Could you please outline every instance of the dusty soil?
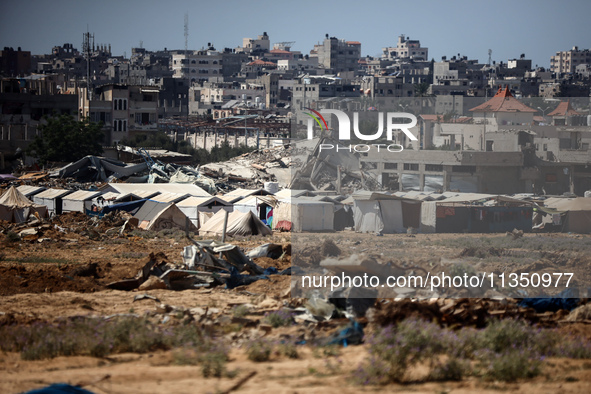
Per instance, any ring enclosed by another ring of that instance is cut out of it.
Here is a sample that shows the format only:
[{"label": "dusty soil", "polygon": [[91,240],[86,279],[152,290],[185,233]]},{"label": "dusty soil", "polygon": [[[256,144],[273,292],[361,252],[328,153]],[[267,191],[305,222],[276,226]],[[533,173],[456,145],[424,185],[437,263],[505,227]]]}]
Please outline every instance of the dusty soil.
[{"label": "dusty soil", "polygon": [[[181,232],[167,234],[134,232],[119,237],[116,223],[91,223],[84,217],[74,215],[62,217],[33,236],[18,241],[7,235],[8,224],[4,223],[0,239],[0,325],[27,324],[37,321],[51,322],[76,316],[108,316],[116,314],[153,314],[162,304],[185,310],[204,310],[211,315],[213,324],[226,325],[235,305],[251,305],[252,309],[246,318],[254,322],[242,331],[229,334],[228,340],[235,344],[227,369],[238,371],[234,378],[203,378],[199,366],[174,365],[172,351],[159,351],[142,354],[125,353],[99,358],[77,356],[25,362],[17,353],[0,353],[0,393],[17,393],[59,382],[81,385],[95,393],[205,393],[224,392],[252,373],[256,373],[237,388],[236,392],[279,393],[435,392],[458,393],[475,392],[587,392],[591,384],[591,360],[550,359],[544,361],[542,374],[534,379],[512,383],[488,382],[470,376],[459,382],[419,382],[381,387],[364,387],[353,384],[350,378],[367,354],[365,345],[344,347],[336,357],[323,355],[311,346],[301,346],[298,360],[273,355],[269,362],[255,363],[247,359],[243,345],[254,337],[323,336],[335,331],[344,321],[336,321],[317,325],[304,324],[274,329],[259,326],[258,322],[264,315],[285,305],[298,306],[304,302],[289,298],[290,277],[274,275],[249,285],[227,290],[222,287],[179,291],[157,290],[127,292],[107,289],[106,284],[117,280],[134,277],[152,253],[162,252],[170,263],[181,263],[181,249],[190,244]],[[434,270],[450,261],[460,260],[485,265],[505,254],[516,267],[537,262],[560,267],[567,266],[581,269],[583,276],[591,272],[591,252],[585,246],[591,237],[580,236],[571,244],[573,237],[567,234],[545,235],[557,245],[568,243],[570,250],[532,252],[530,246],[500,248],[510,251],[500,252],[497,244],[477,246],[457,240],[488,238],[498,240],[499,236],[467,235],[387,235],[379,238],[353,233],[343,233],[332,237],[334,245],[323,244],[323,236],[311,235],[302,247],[310,249],[303,255],[312,263],[325,253],[347,255],[365,248],[384,261],[391,260],[402,266],[417,265]],[[265,239],[258,237],[227,240],[247,250],[267,242],[286,244],[292,240],[289,234],[279,233]],[[561,333],[591,338],[591,325],[583,323],[557,324]],[[290,266],[291,258],[285,255],[283,259],[259,258],[254,261],[263,267],[276,266],[280,271]],[[395,255],[380,255],[384,244],[394,245],[400,251]],[[147,294],[156,298],[134,301],[134,296]],[[525,234],[535,243],[536,234]]]}]

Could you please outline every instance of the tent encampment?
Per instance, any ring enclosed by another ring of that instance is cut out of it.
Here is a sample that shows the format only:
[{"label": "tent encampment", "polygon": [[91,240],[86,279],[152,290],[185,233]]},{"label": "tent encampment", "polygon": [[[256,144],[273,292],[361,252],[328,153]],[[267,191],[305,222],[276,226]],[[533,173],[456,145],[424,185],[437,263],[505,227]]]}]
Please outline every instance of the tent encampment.
[{"label": "tent encampment", "polygon": [[26,221],[31,214],[37,213],[42,218],[46,218],[48,215],[48,211],[46,206],[37,204],[34,203],[27,198],[12,185],[0,198],[0,220],[4,220],[9,222],[20,223]]},{"label": "tent encampment", "polygon": [[[226,228],[226,234],[230,236],[241,235],[239,236],[256,235],[272,235],[272,230],[268,227],[250,211],[246,212],[232,211],[234,212],[228,213],[228,220]],[[200,235],[222,235],[225,217],[226,214],[224,210],[220,210],[215,214],[204,224],[200,227],[199,232]]]}]

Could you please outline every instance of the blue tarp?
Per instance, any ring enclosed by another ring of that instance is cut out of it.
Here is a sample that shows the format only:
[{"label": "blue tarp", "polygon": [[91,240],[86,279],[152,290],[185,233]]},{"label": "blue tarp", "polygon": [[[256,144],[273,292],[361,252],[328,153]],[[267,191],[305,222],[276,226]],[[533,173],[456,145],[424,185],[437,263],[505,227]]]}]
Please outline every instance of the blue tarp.
[{"label": "blue tarp", "polygon": [[23,394],[93,394],[93,392],[78,387],[63,383],[57,383],[40,389],[36,389],[29,391]]},{"label": "blue tarp", "polygon": [[574,288],[568,288],[563,291],[554,297],[540,298],[525,298],[517,304],[522,307],[531,307],[538,313],[551,312],[555,312],[562,309],[569,311],[577,307],[580,301],[578,289]]}]

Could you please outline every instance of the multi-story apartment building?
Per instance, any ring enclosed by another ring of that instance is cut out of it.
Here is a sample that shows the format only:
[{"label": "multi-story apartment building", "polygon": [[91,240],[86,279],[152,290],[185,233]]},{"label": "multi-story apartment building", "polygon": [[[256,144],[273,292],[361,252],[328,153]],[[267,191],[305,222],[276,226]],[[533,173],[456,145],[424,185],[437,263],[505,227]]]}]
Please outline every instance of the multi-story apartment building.
[{"label": "multi-story apartment building", "polygon": [[103,123],[106,139],[105,144],[110,145],[139,132],[157,130],[159,93],[159,89],[152,86],[139,86],[108,84],[95,88],[93,99],[89,101],[85,87],[79,89],[79,112],[81,117],[89,117],[90,121]]},{"label": "multi-story apartment building", "polygon": [[382,57],[389,60],[400,58],[406,59],[421,60],[428,60],[428,48],[424,47],[421,47],[419,40],[411,40],[403,34],[398,37],[397,47],[390,47],[382,48],[383,53]]},{"label": "multi-story apartment building", "polygon": [[588,49],[580,50],[575,46],[570,50],[557,52],[556,55],[551,57],[550,63],[551,71],[558,74],[569,73],[574,73],[577,66],[584,64],[591,64],[591,50]]},{"label": "multi-story apartment building", "polygon": [[13,48],[5,47],[0,52],[0,75],[7,77],[24,76],[31,72],[31,55],[30,51],[23,51],[19,46],[16,51]]},{"label": "multi-story apartment building", "polygon": [[357,72],[359,69],[359,61],[361,57],[361,43],[357,41],[347,41],[333,37],[328,37],[328,33],[322,44],[317,44],[310,53],[310,57],[317,57],[319,66],[327,70],[327,73]]}]

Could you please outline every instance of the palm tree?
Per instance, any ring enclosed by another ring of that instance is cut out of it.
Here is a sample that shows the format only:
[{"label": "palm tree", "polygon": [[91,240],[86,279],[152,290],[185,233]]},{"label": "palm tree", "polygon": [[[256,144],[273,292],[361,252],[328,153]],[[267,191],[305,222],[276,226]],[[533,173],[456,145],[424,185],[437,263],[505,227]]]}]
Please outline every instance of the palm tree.
[{"label": "palm tree", "polygon": [[430,84],[427,82],[423,82],[414,84],[414,97],[421,97],[420,103],[421,101],[421,112],[426,103],[428,107],[432,107],[435,96],[430,92]]}]

